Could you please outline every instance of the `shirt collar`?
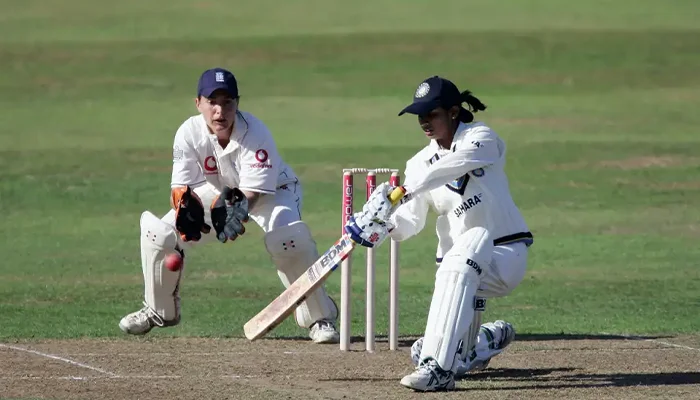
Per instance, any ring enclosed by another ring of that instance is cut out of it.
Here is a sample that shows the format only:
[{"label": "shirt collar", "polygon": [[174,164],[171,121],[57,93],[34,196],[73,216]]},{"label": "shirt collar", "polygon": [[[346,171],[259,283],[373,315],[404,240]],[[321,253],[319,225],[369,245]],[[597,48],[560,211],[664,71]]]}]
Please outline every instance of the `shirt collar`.
[{"label": "shirt collar", "polygon": [[[248,123],[240,111],[236,111],[236,117],[232,133],[230,137],[230,142],[220,155],[225,155],[231,153],[239,148],[242,140],[248,132]],[[205,120],[202,128],[205,135],[214,146],[216,148],[220,148],[216,135],[210,132]]]}]

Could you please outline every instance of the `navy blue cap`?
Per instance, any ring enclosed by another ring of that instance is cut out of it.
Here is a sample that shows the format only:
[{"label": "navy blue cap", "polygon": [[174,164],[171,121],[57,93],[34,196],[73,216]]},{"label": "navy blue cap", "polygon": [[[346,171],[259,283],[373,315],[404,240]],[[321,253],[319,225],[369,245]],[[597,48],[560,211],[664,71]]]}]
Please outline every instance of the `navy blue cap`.
[{"label": "navy blue cap", "polygon": [[213,68],[203,72],[199,79],[197,93],[198,96],[210,97],[216,90],[225,90],[231,97],[235,98],[239,97],[237,82],[233,74],[228,70],[221,68]]},{"label": "navy blue cap", "polygon": [[459,90],[454,83],[444,78],[437,76],[433,76],[423,81],[418,87],[414,94],[413,103],[404,108],[398,115],[400,116],[406,113],[421,115],[426,115],[436,108],[441,107],[447,109],[462,103],[461,94]]}]

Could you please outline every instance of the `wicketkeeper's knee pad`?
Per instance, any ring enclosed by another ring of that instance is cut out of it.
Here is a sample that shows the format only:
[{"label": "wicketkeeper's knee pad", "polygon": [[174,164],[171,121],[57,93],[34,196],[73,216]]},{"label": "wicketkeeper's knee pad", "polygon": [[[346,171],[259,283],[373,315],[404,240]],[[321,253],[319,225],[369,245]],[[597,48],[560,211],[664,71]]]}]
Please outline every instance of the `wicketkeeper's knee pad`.
[{"label": "wicketkeeper's knee pad", "polygon": [[179,284],[182,273],[183,267],[176,271],[172,271],[165,267],[165,257],[170,254],[179,252],[176,248],[178,241],[178,236],[174,227],[164,222],[149,211],[142,212],[140,223],[141,229],[141,252],[145,291],[145,302],[150,307],[166,322],[178,321],[180,316]]},{"label": "wicketkeeper's knee pad", "polygon": [[[265,244],[268,252],[278,271],[279,276],[284,286],[288,287],[305,272],[319,257],[316,244],[307,225],[302,221],[297,221],[287,225],[275,228],[265,235]],[[307,297],[303,303],[295,311],[296,322],[300,327],[309,328],[317,321],[323,319],[336,320],[338,312],[335,304],[326,293],[322,285]]]}]

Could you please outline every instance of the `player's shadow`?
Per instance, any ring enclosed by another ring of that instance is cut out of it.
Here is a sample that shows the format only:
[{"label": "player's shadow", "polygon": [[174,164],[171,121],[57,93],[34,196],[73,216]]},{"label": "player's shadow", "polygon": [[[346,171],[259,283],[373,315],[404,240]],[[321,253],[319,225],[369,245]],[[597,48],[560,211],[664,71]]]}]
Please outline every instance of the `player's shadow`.
[{"label": "player's shadow", "polygon": [[[664,335],[632,336],[609,334],[580,334],[558,333],[541,333],[536,334],[517,334],[515,341],[520,342],[552,341],[599,340],[649,340],[671,338],[674,336]],[[410,348],[417,339],[422,336],[419,334],[406,334],[399,338],[397,343],[399,348]],[[275,340],[292,341],[310,341],[309,336],[288,336],[284,337],[267,337],[263,340],[277,341]],[[364,343],[366,337],[359,335],[350,337],[350,343]],[[375,339],[377,343],[387,343],[389,338],[385,335],[377,335]]]},{"label": "player's shadow", "polygon": [[641,340],[658,339],[671,338],[674,336],[643,336],[637,335],[633,336],[609,334],[575,334],[565,333],[552,333],[530,334],[516,334],[516,341],[536,341],[579,340]]},{"label": "player's shadow", "polygon": [[[516,342],[550,341],[586,340],[639,340],[658,339],[671,338],[674,336],[630,336],[610,334],[580,334],[558,333],[543,333],[541,334],[516,334]],[[406,335],[398,341],[400,347],[410,347],[421,335]],[[354,337],[358,341],[362,341],[363,337]]]},{"label": "player's shadow", "polygon": [[[570,372],[576,370],[575,368],[543,368],[539,369],[515,369],[485,370],[484,372],[477,374],[471,374],[457,380],[466,379],[464,380],[505,378],[509,379],[520,378],[527,378],[537,376],[542,376],[551,374],[555,372]],[[396,377],[389,378],[367,377],[355,377],[353,378],[345,378],[327,379],[325,380],[342,381],[396,381]]]},{"label": "player's shadow", "polygon": [[459,380],[497,379],[512,380],[527,380],[532,378],[543,377],[556,372],[559,373],[565,373],[574,371],[578,368],[564,367],[559,368],[525,368],[521,369],[513,368],[501,368],[497,369],[491,368],[478,372],[469,374],[462,378],[457,379]]},{"label": "player's shadow", "polygon": [[[537,368],[529,369],[502,368],[498,369],[490,369],[477,373],[470,374],[459,380],[475,382],[471,387],[457,387],[454,391],[513,391],[551,389],[578,389],[612,387],[668,386],[673,385],[693,385],[700,384],[700,372],[646,373],[626,373],[592,374],[583,373],[573,374],[566,374],[577,370],[579,368]],[[397,382],[398,377],[373,377],[364,377],[320,379],[322,381],[364,382]],[[492,383],[489,387],[477,384],[482,380],[487,380]]]},{"label": "player's shadow", "polygon": [[590,374],[586,373],[549,376],[552,372],[568,372],[576,370],[575,368],[549,369],[521,369],[504,368],[500,369],[488,369],[481,372],[468,375],[465,379],[477,381],[483,379],[488,379],[493,382],[501,381],[505,386],[497,385],[490,387],[473,388],[472,390],[513,390],[582,388],[646,386],[691,385],[700,384],[700,372],[637,373],[622,373]]},{"label": "player's shadow", "polygon": [[[528,369],[506,369],[491,369],[475,374],[470,374],[463,378],[457,380],[475,381],[482,379],[510,381],[526,381],[540,377],[544,377],[553,373],[565,373],[575,371],[577,368],[550,368]],[[384,381],[391,382],[396,382],[401,377],[361,377],[320,379],[322,381],[369,382],[380,382]],[[472,388],[461,388],[459,387],[454,390],[459,391],[475,390]]]}]

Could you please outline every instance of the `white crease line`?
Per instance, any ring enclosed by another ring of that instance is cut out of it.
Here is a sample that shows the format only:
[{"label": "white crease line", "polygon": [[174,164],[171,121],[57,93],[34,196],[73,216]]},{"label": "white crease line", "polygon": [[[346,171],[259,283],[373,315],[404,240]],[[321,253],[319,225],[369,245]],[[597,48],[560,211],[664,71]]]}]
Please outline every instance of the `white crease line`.
[{"label": "white crease line", "polygon": [[[122,379],[126,380],[131,379],[149,380],[166,379],[182,379],[184,376],[176,375],[114,375],[110,376],[15,376],[0,376],[0,380],[97,380],[118,379]],[[254,375],[248,375],[244,376],[238,375],[223,375],[215,377],[222,379],[250,379],[257,377]],[[198,376],[200,377],[189,376],[189,378],[206,379],[208,376]]]},{"label": "white crease line", "polygon": [[108,371],[95,367],[62,357],[33,350],[21,347],[9,345],[4,344],[0,343],[0,347],[3,347],[19,351],[21,351],[41,356],[47,358],[56,360],[64,362],[80,367],[98,372],[102,374],[107,375],[111,377],[118,377],[118,375]]},{"label": "white crease line", "polygon": [[696,348],[688,346],[676,344],[659,340],[653,339],[643,339],[646,341],[652,342],[665,345],[668,346],[690,350],[700,351],[700,348]]},{"label": "white crease line", "polygon": [[[646,338],[640,336],[630,335],[618,335],[630,340],[638,340],[655,343],[671,347],[679,348],[683,349],[696,351],[700,351],[700,348],[696,348],[694,347],[667,342],[662,340]],[[605,335],[609,333],[601,333]]]},{"label": "white crease line", "polygon": [[[67,353],[66,356],[81,357],[131,357],[154,356],[206,356],[229,355],[250,355],[252,352],[226,352],[204,353],[194,353],[180,352],[176,353],[168,352],[147,352],[141,353],[137,352],[127,353],[92,353]],[[279,354],[278,352],[273,354]],[[274,353],[269,353],[270,355]],[[265,355],[265,353],[261,354]],[[262,353],[255,353],[260,354]]]},{"label": "white crease line", "polygon": [[7,376],[3,377],[0,377],[0,380],[7,380],[11,381],[15,380],[25,380],[23,381],[30,380],[87,380],[96,378],[105,379],[111,379],[108,377],[104,377],[100,376],[96,377],[74,376],[18,376],[16,377]]}]

